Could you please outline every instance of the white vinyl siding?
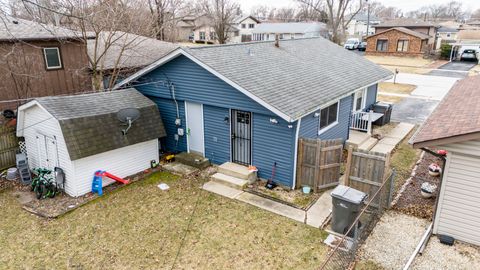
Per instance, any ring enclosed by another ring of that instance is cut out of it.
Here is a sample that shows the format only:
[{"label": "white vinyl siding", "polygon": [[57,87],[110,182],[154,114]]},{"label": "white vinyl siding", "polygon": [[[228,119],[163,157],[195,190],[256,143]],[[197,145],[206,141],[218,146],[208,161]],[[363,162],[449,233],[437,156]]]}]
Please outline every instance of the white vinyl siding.
[{"label": "white vinyl siding", "polygon": [[480,223],[480,155],[480,140],[451,144],[440,147],[448,150],[448,156],[445,171],[439,199],[438,209],[435,218],[435,222],[434,233],[448,235],[465,242],[480,245],[480,231],[478,227]]},{"label": "white vinyl siding", "polygon": [[[158,139],[148,141],[113,150],[73,161],[73,165],[75,169],[75,187],[76,193],[71,196],[79,196],[91,191],[91,186],[93,178],[94,172],[98,170],[108,171],[110,173],[119,177],[126,177],[137,173],[149,168],[151,159],[159,162]],[[103,186],[113,183],[113,180],[104,177]]]}]

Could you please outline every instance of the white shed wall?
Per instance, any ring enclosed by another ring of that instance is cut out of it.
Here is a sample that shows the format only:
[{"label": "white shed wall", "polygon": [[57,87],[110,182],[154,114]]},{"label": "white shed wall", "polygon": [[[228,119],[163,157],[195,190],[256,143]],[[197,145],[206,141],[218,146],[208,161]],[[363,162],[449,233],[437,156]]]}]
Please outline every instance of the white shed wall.
[{"label": "white shed wall", "polygon": [[[73,166],[75,170],[75,178],[74,182],[75,188],[75,193],[69,195],[74,196],[80,196],[91,191],[91,187],[95,170],[101,170],[106,171],[119,177],[126,177],[137,173],[149,168],[151,160],[159,161],[158,139],[148,141],[113,150],[73,161]],[[104,177],[103,186],[113,183],[114,181]]]},{"label": "white shed wall", "polygon": [[459,240],[477,245],[480,245],[480,228],[479,230],[480,219],[480,140],[474,140],[465,142],[447,145],[440,147],[448,150],[448,155],[439,200],[438,208],[435,218],[434,234],[445,234],[453,237]]},{"label": "white shed wall", "polygon": [[39,151],[36,137],[38,133],[56,140],[58,157],[56,167],[59,167],[63,169],[65,173],[66,181],[65,191],[69,194],[74,193],[74,187],[71,181],[74,177],[74,173],[72,165],[60,126],[57,120],[45,110],[38,105],[33,105],[33,106],[25,109],[25,115],[23,118],[24,123],[23,124],[24,129],[23,131],[23,135],[25,139],[30,170],[39,167],[43,167],[44,161],[39,160]]}]

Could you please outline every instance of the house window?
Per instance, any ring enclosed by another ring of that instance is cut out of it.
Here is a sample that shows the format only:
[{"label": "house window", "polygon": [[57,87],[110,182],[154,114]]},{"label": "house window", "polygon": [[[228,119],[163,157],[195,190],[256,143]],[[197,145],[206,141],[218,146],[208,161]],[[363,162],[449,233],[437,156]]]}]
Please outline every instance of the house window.
[{"label": "house window", "polygon": [[388,40],[377,40],[376,51],[385,52],[388,50]]},{"label": "house window", "polygon": [[199,31],[199,36],[200,40],[205,40],[206,34],[205,32],[201,31],[200,33]]},{"label": "house window", "polygon": [[451,34],[449,33],[446,34],[447,37],[451,37]]},{"label": "house window", "polygon": [[253,24],[249,24],[248,27],[250,29],[252,29],[256,26]]},{"label": "house window", "polygon": [[397,45],[397,51],[400,52],[407,52],[408,50],[409,41],[407,40],[398,40]]},{"label": "house window", "polygon": [[279,39],[284,39],[284,34],[282,33],[283,34],[279,34]]},{"label": "house window", "polygon": [[338,119],[338,102],[335,103],[325,108],[320,111],[320,132],[324,131],[327,128],[337,123]]},{"label": "house window", "polygon": [[216,39],[216,35],[215,32],[210,32],[209,35],[210,40],[215,40]]},{"label": "house window", "polygon": [[244,29],[246,28],[246,24],[241,24],[241,28]]},{"label": "house window", "polygon": [[363,89],[361,90],[356,92],[354,96],[354,107],[355,111],[357,111],[362,110],[365,106],[365,89]]},{"label": "house window", "polygon": [[60,55],[60,51],[58,47],[51,47],[49,48],[43,48],[44,57],[45,61],[46,69],[49,70],[54,69],[58,69],[62,68],[61,58]]}]

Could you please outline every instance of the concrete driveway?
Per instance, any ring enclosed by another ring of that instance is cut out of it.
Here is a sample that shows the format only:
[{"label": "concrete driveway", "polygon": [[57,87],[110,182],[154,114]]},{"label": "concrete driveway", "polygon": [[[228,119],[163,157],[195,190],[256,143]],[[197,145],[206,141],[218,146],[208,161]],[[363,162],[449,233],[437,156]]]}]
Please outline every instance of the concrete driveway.
[{"label": "concrete driveway", "polygon": [[476,65],[476,62],[458,61],[452,61],[441,66],[437,69],[433,70],[428,73],[428,75],[441,76],[447,77],[464,78],[468,75],[468,71]]},{"label": "concrete driveway", "polygon": [[[417,87],[411,94],[410,96],[405,97],[398,103],[394,105],[391,118],[393,121],[404,122],[415,124],[420,124],[427,118],[459,78],[415,74],[405,73],[401,73],[397,75],[396,82],[399,83],[416,85]],[[392,78],[389,82],[393,82]]]}]

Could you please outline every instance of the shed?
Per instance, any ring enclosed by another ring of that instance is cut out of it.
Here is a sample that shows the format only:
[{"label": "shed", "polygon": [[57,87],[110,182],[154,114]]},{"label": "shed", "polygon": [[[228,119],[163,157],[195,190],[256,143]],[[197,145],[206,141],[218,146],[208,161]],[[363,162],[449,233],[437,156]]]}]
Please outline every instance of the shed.
[{"label": "shed", "polygon": [[[18,108],[17,136],[25,138],[26,146],[30,169],[38,167],[45,167],[53,170],[56,166],[64,170],[66,178],[65,192],[72,196],[80,196],[90,191],[94,172],[98,170],[104,170],[120,177],[124,177],[134,174],[150,167],[151,160],[159,161],[159,150],[158,139],[167,135],[156,104],[131,87],[130,89],[80,95],[44,97],[33,100]],[[121,132],[126,126],[117,119],[117,111],[126,108],[135,108],[139,110],[140,116],[132,125],[126,135]],[[105,179],[104,186],[112,182]]]},{"label": "shed", "polygon": [[444,169],[442,181],[439,193],[438,202],[434,218],[434,233],[449,235],[456,239],[480,246],[480,232],[479,228],[480,220],[480,105],[480,76],[466,77],[457,83],[422,126],[412,140],[413,146],[417,148],[430,147],[447,150],[446,164]]}]

